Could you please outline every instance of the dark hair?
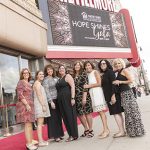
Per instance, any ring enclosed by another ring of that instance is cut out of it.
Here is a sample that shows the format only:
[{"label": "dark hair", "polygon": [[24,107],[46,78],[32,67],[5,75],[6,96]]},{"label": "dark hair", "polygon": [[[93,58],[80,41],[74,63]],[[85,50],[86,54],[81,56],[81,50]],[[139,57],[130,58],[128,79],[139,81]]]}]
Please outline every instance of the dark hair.
[{"label": "dark hair", "polygon": [[35,79],[34,79],[36,82],[38,74],[41,72],[42,72],[44,71],[40,70],[38,71],[37,71],[35,75]]},{"label": "dark hair", "polygon": [[86,66],[88,63],[92,66],[92,69],[96,68],[95,67],[93,63],[89,61],[85,61],[84,64],[84,70]]},{"label": "dark hair", "polygon": [[105,61],[107,68],[106,69],[114,70],[113,69],[113,68],[108,60],[104,59],[100,60],[100,62],[98,63],[98,67],[101,73],[104,72],[101,68],[101,62],[104,61]]},{"label": "dark hair", "polygon": [[60,67],[64,67],[65,69],[65,73],[68,74],[68,71],[66,66],[61,64],[58,66],[58,77],[60,77],[59,71]]},{"label": "dark hair", "polygon": [[48,76],[47,69],[49,68],[53,70],[53,72],[52,76],[55,77],[56,76],[56,72],[54,68],[51,64],[47,65],[46,65],[44,69],[44,75],[45,77]]},{"label": "dark hair", "polygon": [[31,73],[28,68],[23,68],[21,72],[20,73],[20,80],[23,80],[24,79],[23,74],[25,70],[27,70],[29,74],[28,82],[29,81],[30,81],[32,77],[31,74]]},{"label": "dark hair", "polygon": [[83,74],[82,73],[84,69],[83,70],[83,65],[81,61],[76,61],[74,64],[73,73],[73,77],[75,77],[76,71],[75,72],[75,67],[79,62],[80,67],[79,74]]}]

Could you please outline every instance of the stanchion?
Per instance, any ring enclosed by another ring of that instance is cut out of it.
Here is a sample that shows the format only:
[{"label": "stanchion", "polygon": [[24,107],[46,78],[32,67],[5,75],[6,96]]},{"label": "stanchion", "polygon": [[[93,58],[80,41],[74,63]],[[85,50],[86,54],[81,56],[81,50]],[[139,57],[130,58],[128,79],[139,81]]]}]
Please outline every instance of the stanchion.
[{"label": "stanchion", "polygon": [[2,136],[7,137],[11,135],[9,132],[8,117],[8,109],[6,108],[8,108],[7,104],[5,109],[6,111],[6,121],[5,134]]}]

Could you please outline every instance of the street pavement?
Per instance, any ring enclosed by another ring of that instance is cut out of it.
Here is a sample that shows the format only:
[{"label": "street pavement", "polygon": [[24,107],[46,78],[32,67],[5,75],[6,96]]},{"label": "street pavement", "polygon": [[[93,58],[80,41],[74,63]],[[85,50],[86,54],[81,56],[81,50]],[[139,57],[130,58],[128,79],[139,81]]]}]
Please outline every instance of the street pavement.
[{"label": "street pavement", "polygon": [[[98,134],[100,133],[102,128],[102,124],[99,116],[95,117],[94,119],[93,126],[94,134],[95,134],[93,138],[81,137],[78,140],[70,142],[65,142],[65,140],[68,136],[67,137],[67,133],[65,133],[65,138],[62,142],[58,143],[54,142],[55,141],[50,141],[48,146],[44,147],[40,147],[39,150],[150,150],[150,96],[148,96],[142,95],[142,97],[137,99],[137,101],[141,110],[143,122],[145,127],[146,133],[147,134],[141,137],[131,138],[127,136],[125,137],[118,138],[114,138],[112,137],[115,132],[117,132],[117,126],[113,117],[114,116],[110,116],[108,112],[105,114],[107,114],[109,129],[110,127],[110,135],[109,137],[104,139],[100,139],[98,138]],[[82,125],[79,125],[79,133],[80,135],[83,133],[83,129]]]}]

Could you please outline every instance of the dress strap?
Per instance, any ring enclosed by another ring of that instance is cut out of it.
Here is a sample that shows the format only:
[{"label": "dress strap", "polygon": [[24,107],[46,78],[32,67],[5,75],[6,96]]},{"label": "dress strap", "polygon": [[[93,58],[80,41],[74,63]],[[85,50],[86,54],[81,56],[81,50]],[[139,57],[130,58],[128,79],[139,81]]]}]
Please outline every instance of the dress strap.
[{"label": "dress strap", "polygon": [[121,73],[124,68],[123,68],[117,72],[119,73],[117,74],[121,74]]}]

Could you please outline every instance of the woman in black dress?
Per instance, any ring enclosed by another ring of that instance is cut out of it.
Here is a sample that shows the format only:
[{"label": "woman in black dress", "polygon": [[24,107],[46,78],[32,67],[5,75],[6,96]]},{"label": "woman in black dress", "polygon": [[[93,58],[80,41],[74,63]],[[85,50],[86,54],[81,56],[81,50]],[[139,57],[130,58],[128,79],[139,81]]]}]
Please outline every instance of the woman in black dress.
[{"label": "woman in black dress", "polygon": [[43,85],[47,96],[48,104],[49,102],[49,107],[51,115],[51,116],[47,118],[48,135],[48,137],[49,139],[54,138],[56,142],[59,142],[62,138],[64,135],[63,129],[62,126],[62,120],[58,104],[57,95],[56,84],[58,80],[58,79],[55,75],[55,71],[52,65],[47,65],[44,70],[45,78],[43,82]]},{"label": "woman in black dress", "polygon": [[92,114],[93,110],[92,107],[92,103],[90,95],[88,91],[88,89],[84,89],[83,85],[88,84],[88,79],[87,72],[86,74],[83,70],[83,64],[79,61],[78,61],[74,63],[74,69],[73,67],[74,73],[75,89],[76,96],[75,94],[76,108],[77,114],[84,128],[84,133],[80,136],[82,137],[86,137],[84,136],[91,137],[93,136],[93,134],[89,132],[92,131]]},{"label": "woman in black dress", "polygon": [[58,69],[59,69],[58,72],[59,72],[60,78],[57,83],[56,86],[58,94],[58,102],[61,114],[67,131],[69,136],[67,140],[65,141],[67,142],[75,140],[78,138],[77,118],[76,114],[75,97],[75,86],[74,81],[71,75],[70,74],[66,74],[66,68],[62,65],[60,65]]},{"label": "woman in black dress", "polygon": [[100,71],[102,74],[102,80],[101,82],[105,98],[106,101],[108,106],[110,115],[114,115],[114,117],[118,126],[119,130],[119,132],[113,135],[114,138],[119,137],[125,136],[124,124],[124,120],[122,115],[123,109],[121,105],[121,98],[118,90],[117,89],[117,85],[116,87],[113,83],[114,80],[115,82],[115,71],[114,73],[113,69],[108,60],[101,60],[98,65],[98,67]]},{"label": "woman in black dress", "polygon": [[126,68],[125,70],[125,64],[124,60],[120,59],[116,59],[113,61],[113,65],[116,70],[118,73],[118,74],[115,81],[113,83],[116,85],[118,85],[120,91],[121,97],[121,103],[124,109],[125,119],[125,123],[127,134],[131,137],[141,136],[145,134],[144,127],[142,122],[141,115],[138,104],[137,105],[136,99],[132,90],[129,85],[130,84],[133,82],[131,77],[130,74]]}]

